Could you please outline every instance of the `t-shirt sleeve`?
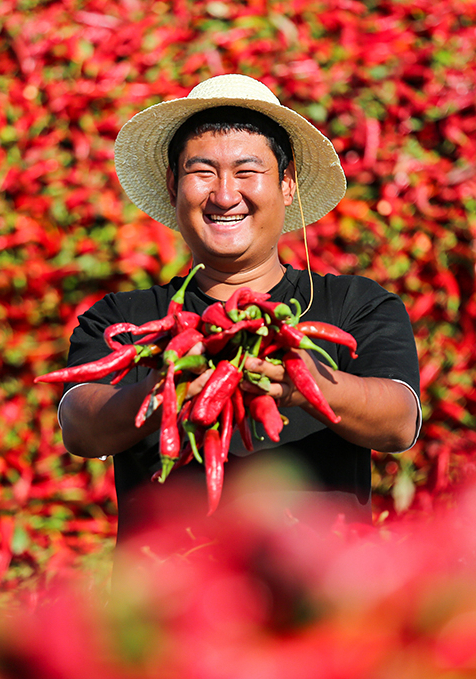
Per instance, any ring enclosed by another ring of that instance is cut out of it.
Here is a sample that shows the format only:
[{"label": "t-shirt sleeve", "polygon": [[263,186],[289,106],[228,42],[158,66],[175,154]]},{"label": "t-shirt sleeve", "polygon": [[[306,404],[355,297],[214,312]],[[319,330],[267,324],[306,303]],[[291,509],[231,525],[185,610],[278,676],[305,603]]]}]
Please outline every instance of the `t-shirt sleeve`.
[{"label": "t-shirt sleeve", "polygon": [[[78,318],[78,325],[74,330],[70,340],[70,347],[67,364],[69,366],[75,366],[98,360],[110,354],[111,350],[103,339],[104,330],[110,325],[131,320],[124,317],[116,300],[116,295],[109,294],[96,303],[87,311]],[[136,368],[124,378],[124,384],[137,381]],[[123,334],[115,338],[125,344],[134,341],[131,335]],[[109,375],[94,381],[94,382],[108,384],[111,380],[113,375]],[[64,392],[68,391],[76,383],[65,383]]]}]

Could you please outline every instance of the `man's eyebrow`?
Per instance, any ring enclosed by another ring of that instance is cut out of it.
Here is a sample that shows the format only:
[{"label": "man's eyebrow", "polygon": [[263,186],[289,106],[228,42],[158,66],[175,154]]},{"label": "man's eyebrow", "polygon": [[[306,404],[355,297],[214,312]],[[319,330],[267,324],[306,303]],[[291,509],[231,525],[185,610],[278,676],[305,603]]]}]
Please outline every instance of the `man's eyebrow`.
[{"label": "man's eyebrow", "polygon": [[[187,160],[184,164],[184,168],[188,169],[195,164],[205,164],[214,167],[218,166],[216,162],[210,158],[205,157],[201,156],[193,156]],[[252,155],[237,159],[234,163],[234,166],[237,167],[244,164],[253,163],[262,166],[266,165],[259,156]]]}]

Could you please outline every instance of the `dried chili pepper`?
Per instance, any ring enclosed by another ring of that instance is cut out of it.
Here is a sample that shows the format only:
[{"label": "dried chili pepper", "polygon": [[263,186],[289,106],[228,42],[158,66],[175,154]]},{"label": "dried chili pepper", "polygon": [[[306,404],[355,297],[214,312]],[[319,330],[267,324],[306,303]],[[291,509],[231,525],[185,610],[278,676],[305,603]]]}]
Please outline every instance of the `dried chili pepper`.
[{"label": "dried chili pepper", "polygon": [[295,350],[289,350],[283,357],[283,361],[286,371],[297,389],[309,402],[314,408],[326,416],[329,420],[335,424],[341,421],[340,416],[336,416],[330,407],[301,356]]},{"label": "dried chili pepper", "polygon": [[207,427],[211,426],[216,422],[226,400],[230,398],[242,378],[242,372],[237,365],[240,359],[241,353],[241,348],[237,355],[233,361],[222,360],[218,364],[215,370],[210,377],[201,392],[196,396],[190,416],[190,420],[195,424]]},{"label": "dried chili pepper", "polygon": [[162,416],[159,438],[159,450],[162,467],[161,475],[158,480],[163,483],[172,469],[179,455],[181,446],[180,438],[177,421],[177,401],[174,378],[174,364],[170,363],[168,367],[163,389]]},{"label": "dried chili pepper", "polygon": [[343,345],[348,347],[352,358],[357,358],[358,354],[356,352],[357,342],[351,334],[334,325],[322,322],[317,322],[305,321],[297,324],[296,328],[301,331],[304,335],[318,339],[326,340],[332,342]]},{"label": "dried chili pepper", "polygon": [[77,366],[69,367],[40,376],[35,377],[34,383],[43,382],[51,383],[58,382],[72,382],[93,381],[104,377],[112,373],[134,365],[140,349],[134,345],[123,345],[110,354],[98,360]]},{"label": "dried chili pepper", "polygon": [[221,497],[224,477],[224,463],[222,453],[222,444],[219,433],[217,429],[218,423],[214,427],[208,428],[205,432],[203,444],[204,460],[206,473],[206,477],[208,497],[208,511],[207,516],[210,516],[217,508]]},{"label": "dried chili pepper", "polygon": [[245,398],[245,404],[249,407],[250,416],[256,421],[262,424],[266,433],[272,441],[279,442],[280,438],[280,434],[283,428],[283,421],[279,412],[275,399],[266,394],[247,394]]}]

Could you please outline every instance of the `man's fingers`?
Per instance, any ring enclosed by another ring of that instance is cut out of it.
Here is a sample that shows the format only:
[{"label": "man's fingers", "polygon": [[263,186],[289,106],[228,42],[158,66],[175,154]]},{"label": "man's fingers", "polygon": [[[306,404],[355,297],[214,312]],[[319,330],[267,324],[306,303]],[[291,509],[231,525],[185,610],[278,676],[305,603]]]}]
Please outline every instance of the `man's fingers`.
[{"label": "man's fingers", "polygon": [[201,392],[203,388],[213,372],[213,369],[209,368],[198,376],[195,380],[191,381],[188,387],[186,398],[187,399],[193,398],[196,395]]}]

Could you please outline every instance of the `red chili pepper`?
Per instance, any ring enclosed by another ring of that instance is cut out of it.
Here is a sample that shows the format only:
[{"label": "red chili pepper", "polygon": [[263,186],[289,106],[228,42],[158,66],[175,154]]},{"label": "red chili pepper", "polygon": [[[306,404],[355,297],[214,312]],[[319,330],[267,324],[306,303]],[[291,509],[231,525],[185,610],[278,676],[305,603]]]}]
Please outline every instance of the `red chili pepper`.
[{"label": "red chili pepper", "polygon": [[122,322],[120,323],[112,324],[105,329],[103,336],[106,343],[113,350],[121,348],[123,344],[119,342],[114,340],[113,337],[119,334],[126,332],[131,332],[138,329],[137,325],[130,323]]},{"label": "red chili pepper", "polygon": [[232,320],[237,320],[236,311],[246,305],[251,304],[258,304],[259,302],[263,302],[269,299],[270,295],[269,293],[263,293],[254,291],[247,287],[241,287],[235,291],[225,303],[225,310]]},{"label": "red chili pepper", "polygon": [[121,348],[104,357],[99,360],[73,367],[69,367],[40,376],[34,378],[34,383],[43,382],[51,383],[58,382],[74,382],[93,381],[104,377],[123,368],[132,367],[138,354],[138,348],[134,345],[121,345]]},{"label": "red chili pepper", "polygon": [[276,340],[284,347],[289,349],[294,348],[317,351],[324,356],[334,370],[337,370],[338,366],[329,354],[323,349],[310,340],[298,327],[294,327],[283,321],[279,323],[279,330],[276,336]]},{"label": "red chili pepper", "polygon": [[243,444],[248,451],[253,451],[254,448],[250,429],[244,404],[243,394],[240,387],[237,387],[231,395],[231,401],[233,406],[234,418],[241,436]]},{"label": "red chili pepper", "polygon": [[222,455],[222,444],[218,430],[213,427],[205,431],[203,446],[208,498],[208,517],[217,509],[221,497],[224,477],[224,463]]},{"label": "red chili pepper", "polygon": [[208,380],[201,392],[197,395],[190,415],[190,419],[192,423],[206,427],[213,425],[216,422],[226,400],[229,399],[237,387],[242,377],[242,372],[232,361],[222,360],[218,364],[215,370]]},{"label": "red chili pepper", "polygon": [[201,316],[193,312],[185,311],[181,311],[174,314],[175,325],[172,330],[172,334],[178,334],[183,331],[189,328],[198,328],[201,323]]},{"label": "red chili pepper", "polygon": [[207,307],[203,313],[201,318],[203,323],[206,323],[212,326],[216,326],[224,330],[232,326],[233,322],[226,313],[222,302],[215,302]]},{"label": "red chili pepper", "polygon": [[228,456],[231,439],[233,432],[233,420],[234,414],[233,405],[231,399],[227,399],[223,407],[221,414],[221,431],[222,453],[224,463],[228,460]]},{"label": "red chili pepper", "polygon": [[174,336],[170,341],[166,347],[163,356],[164,362],[172,361],[173,362],[185,355],[190,349],[203,339],[203,334],[194,328],[188,328],[179,334]]},{"label": "red chili pepper", "polygon": [[146,396],[139,409],[136,415],[135,421],[135,425],[138,429],[143,425],[147,418],[161,406],[163,402],[163,392],[164,380],[160,379],[158,383],[153,388]]},{"label": "red chili pepper", "polygon": [[314,408],[326,416],[329,420],[335,424],[341,421],[340,416],[336,416],[324,397],[320,389],[308,369],[305,362],[297,352],[290,350],[283,357],[283,361],[286,371],[296,387]]},{"label": "red chili pepper", "polygon": [[247,394],[245,401],[249,408],[250,415],[256,422],[261,422],[267,434],[272,441],[279,442],[280,438],[280,433],[283,428],[283,421],[280,414],[275,400],[270,396],[266,394]]},{"label": "red chili pepper", "polygon": [[181,312],[183,307],[185,294],[186,289],[190,281],[197,271],[206,267],[200,263],[193,268],[189,273],[185,279],[181,287],[174,295],[171,299],[168,306],[167,314],[172,316]]},{"label": "red chili pepper", "polygon": [[215,355],[221,351],[232,337],[243,330],[253,333],[256,333],[265,323],[264,318],[258,318],[254,319],[244,319],[235,323],[227,329],[204,337],[203,341],[206,352],[212,355]]},{"label": "red chili pepper", "polygon": [[177,401],[174,378],[174,364],[170,363],[168,368],[163,390],[162,416],[159,439],[159,450],[162,466],[162,470],[159,480],[162,484],[169,474],[179,455],[181,445],[179,432],[177,422]]},{"label": "red chili pepper", "polygon": [[334,325],[322,322],[317,322],[305,321],[297,324],[296,328],[301,331],[304,335],[318,339],[326,340],[332,342],[343,345],[348,347],[352,358],[357,358],[358,354],[356,353],[357,343],[354,337],[349,333]]}]

